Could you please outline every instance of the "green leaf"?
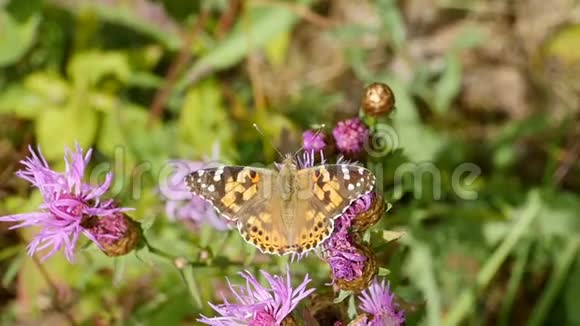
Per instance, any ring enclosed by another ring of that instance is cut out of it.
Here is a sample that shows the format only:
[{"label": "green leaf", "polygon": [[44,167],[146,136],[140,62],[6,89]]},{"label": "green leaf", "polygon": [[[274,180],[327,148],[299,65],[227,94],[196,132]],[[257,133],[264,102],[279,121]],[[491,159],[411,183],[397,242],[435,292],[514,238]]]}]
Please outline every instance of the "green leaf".
[{"label": "green leaf", "polygon": [[563,296],[564,306],[566,310],[566,314],[570,325],[580,325],[580,316],[577,312],[577,308],[578,298],[580,298],[580,277],[577,276],[580,275],[580,259],[576,256],[576,262],[572,265],[572,269],[568,275],[566,283],[563,289],[564,293]]},{"label": "green leaf", "polygon": [[44,108],[45,102],[43,98],[19,85],[8,88],[0,93],[0,113],[6,113],[13,114],[17,117],[25,119],[33,119]]},{"label": "green leaf", "polygon": [[338,304],[339,303],[340,303],[351,296],[352,296],[353,292],[351,291],[340,290],[338,297],[334,299],[334,303]]},{"label": "green leaf", "polygon": [[565,64],[580,64],[580,54],[578,51],[578,44],[580,44],[580,24],[577,24],[564,27],[556,33],[554,35],[547,43],[544,49],[544,53],[547,57],[556,58],[563,62]]},{"label": "green leaf", "polygon": [[266,45],[265,53],[268,58],[270,63],[276,66],[282,65],[285,61],[286,55],[290,44],[291,38],[290,32],[288,31],[283,33],[282,33],[274,38],[269,42]]},{"label": "green leaf", "polygon": [[115,52],[88,51],[76,55],[71,61],[67,68],[67,71],[70,77],[76,85],[86,87],[95,86],[100,80],[109,75],[116,77],[120,81],[125,82],[128,80],[131,73],[128,61],[127,55],[122,53]]},{"label": "green leaf", "polygon": [[97,142],[99,150],[111,157],[115,154],[115,149],[121,147],[127,147],[126,137],[135,137],[146,129],[147,115],[146,111],[142,108],[131,105],[122,105],[115,109],[106,113],[103,119]]},{"label": "green leaf", "polygon": [[498,247],[488,259],[478,272],[475,283],[475,288],[468,288],[463,291],[453,305],[453,309],[447,313],[445,325],[458,325],[465,319],[467,314],[471,311],[476,303],[477,293],[489,285],[493,278],[498,272],[500,268],[516,245],[524,235],[528,233],[542,206],[540,194],[538,190],[533,190],[528,193],[528,197],[524,206],[512,212],[513,225]]},{"label": "green leaf", "polygon": [[377,9],[379,10],[382,21],[383,29],[395,49],[402,49],[406,38],[406,34],[405,23],[399,9],[399,6],[395,0],[379,0],[377,5]]},{"label": "green leaf", "polygon": [[24,82],[26,89],[33,92],[44,100],[44,105],[51,104],[51,105],[60,106],[64,104],[68,99],[71,93],[70,86],[67,81],[66,81],[60,76],[55,73],[49,72],[36,72],[27,76]]},{"label": "green leaf", "polygon": [[432,161],[445,144],[445,138],[426,125],[421,122],[418,112],[418,110],[405,86],[399,81],[395,79],[379,80],[377,81],[384,82],[390,86],[396,96],[397,110],[392,114],[393,122],[393,127],[385,124],[377,135],[385,140],[393,149],[402,148],[407,157],[414,162]]},{"label": "green leaf", "polygon": [[411,239],[411,245],[412,251],[406,266],[409,274],[415,284],[422,291],[425,298],[428,298],[427,303],[427,317],[426,315],[427,322],[424,324],[431,325],[440,325],[442,318],[442,304],[440,292],[435,275],[433,257],[433,253],[426,243],[417,240]]},{"label": "green leaf", "polygon": [[382,236],[385,241],[389,242],[398,240],[406,234],[406,232],[399,231],[383,230],[382,232]]},{"label": "green leaf", "polygon": [[4,272],[4,275],[2,275],[1,284],[3,288],[9,288],[11,284],[15,279],[18,274],[18,273],[22,266],[22,264],[24,260],[27,256],[23,253],[12,260]]},{"label": "green leaf", "polygon": [[22,21],[18,20],[4,10],[0,10],[0,67],[12,64],[16,62],[30,47],[35,39],[37,27],[40,20],[38,15],[33,15]]},{"label": "green leaf", "polygon": [[178,127],[178,135],[181,155],[186,158],[200,158],[204,155],[211,155],[214,144],[219,143],[222,152],[222,156],[231,157],[234,152],[233,139],[233,131],[230,124],[222,102],[222,96],[218,86],[214,80],[207,80],[198,84],[187,93],[184,104],[181,110]]},{"label": "green leaf", "polygon": [[558,295],[566,281],[570,268],[576,260],[580,246],[580,238],[576,237],[570,239],[557,258],[552,274],[547,283],[545,290],[534,307],[528,321],[528,325],[533,326],[545,325],[545,322],[549,315],[551,308],[557,301]]},{"label": "green leaf", "polygon": [[[209,71],[225,69],[234,66],[244,59],[249,52],[263,48],[273,40],[283,34],[288,32],[298,20],[297,16],[286,8],[282,6],[249,6],[249,8],[239,22],[224,40],[202,57],[189,69],[184,78],[176,86],[175,93],[181,93],[192,80],[196,80],[198,76],[202,75]],[[301,1],[304,3],[311,3],[311,0]]]},{"label": "green leaf", "polygon": [[262,126],[261,130],[264,133],[265,137],[262,137],[264,153],[266,157],[272,157],[272,155],[276,154],[275,149],[272,145],[273,142],[275,144],[280,141],[281,133],[280,131],[285,130],[292,132],[296,131],[296,127],[293,125],[291,120],[287,117],[283,115],[274,113],[274,110],[271,111],[262,113],[256,116],[256,122],[258,126]]},{"label": "green leaf", "polygon": [[158,23],[138,15],[134,7],[121,4],[113,5],[104,4],[94,1],[80,1],[66,8],[77,14],[85,14],[88,12],[93,12],[98,16],[105,21],[121,25],[138,32],[151,37],[159,42],[172,51],[181,47],[182,41],[179,35],[178,31],[174,31],[169,28],[164,28]]},{"label": "green leaf", "polygon": [[192,298],[198,307],[198,308],[202,308],[202,302],[199,291],[199,287],[198,283],[195,278],[194,274],[194,270],[191,265],[187,265],[187,266],[179,270],[183,280],[187,286],[187,287]]},{"label": "green leaf", "polygon": [[84,148],[88,148],[93,142],[96,136],[97,126],[97,113],[91,108],[79,108],[69,107],[63,110],[49,108],[39,114],[36,121],[35,130],[37,140],[45,156],[49,160],[58,160],[62,159],[64,148],[66,146],[73,148],[76,140]]},{"label": "green leaf", "polygon": [[356,318],[357,314],[357,306],[355,302],[355,296],[353,295],[352,294],[349,298],[347,306],[347,314],[350,319],[352,319]]},{"label": "green leaf", "polygon": [[440,79],[435,86],[434,102],[434,110],[439,114],[447,113],[451,104],[458,94],[461,88],[462,78],[462,67],[457,55],[453,54],[446,55],[446,62],[445,69]]},{"label": "green leaf", "polygon": [[128,256],[123,256],[119,257],[115,257],[113,263],[114,265],[113,284],[116,287],[121,287],[126,276],[127,262]]},{"label": "green leaf", "polygon": [[385,268],[379,267],[378,274],[378,276],[386,276],[390,274],[391,272],[390,270]]}]

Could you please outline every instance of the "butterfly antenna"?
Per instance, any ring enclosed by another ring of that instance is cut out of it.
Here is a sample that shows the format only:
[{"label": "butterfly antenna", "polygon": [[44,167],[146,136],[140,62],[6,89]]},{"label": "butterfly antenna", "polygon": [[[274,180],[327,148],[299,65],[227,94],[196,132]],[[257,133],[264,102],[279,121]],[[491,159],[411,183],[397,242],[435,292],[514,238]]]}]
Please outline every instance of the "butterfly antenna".
[{"label": "butterfly antenna", "polygon": [[[277,147],[276,147],[271,139],[269,139],[270,141],[271,146],[273,147],[280,156],[282,158],[284,158],[284,156]],[[259,128],[255,122],[253,125],[253,126],[257,131],[257,132],[265,138],[267,137],[263,134],[263,133]]]},{"label": "butterfly antenna", "polygon": [[[325,127],[325,124],[322,124],[318,129],[314,135],[313,138],[317,137],[322,131]],[[304,143],[293,156],[293,158],[297,156],[304,148]]]}]

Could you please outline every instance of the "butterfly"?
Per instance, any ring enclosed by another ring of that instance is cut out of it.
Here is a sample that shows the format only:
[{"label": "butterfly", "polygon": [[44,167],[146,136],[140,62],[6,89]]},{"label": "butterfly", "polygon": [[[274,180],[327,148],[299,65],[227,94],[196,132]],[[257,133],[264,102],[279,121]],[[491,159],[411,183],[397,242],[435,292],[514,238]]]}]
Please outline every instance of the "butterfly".
[{"label": "butterfly", "polygon": [[295,253],[301,254],[316,248],[330,236],[334,228],[334,220],[343,214],[354,201],[374,190],[375,177],[369,169],[353,164],[326,164],[300,169],[291,155],[286,155],[278,171],[262,168],[239,166],[224,166],[198,170],[185,176],[185,183],[191,192],[207,201],[226,219],[236,223],[238,230],[244,239],[264,253],[282,255]]}]

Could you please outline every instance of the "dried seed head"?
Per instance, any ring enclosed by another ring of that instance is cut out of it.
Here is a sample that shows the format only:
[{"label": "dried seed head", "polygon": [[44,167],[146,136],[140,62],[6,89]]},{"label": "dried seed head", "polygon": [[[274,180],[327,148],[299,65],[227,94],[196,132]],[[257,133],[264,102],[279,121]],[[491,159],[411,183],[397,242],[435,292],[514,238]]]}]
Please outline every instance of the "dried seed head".
[{"label": "dried seed head", "polygon": [[395,107],[395,99],[394,94],[390,88],[386,84],[378,83],[373,83],[365,88],[365,92],[362,101],[361,105],[363,110],[367,115],[375,117],[392,112]]}]

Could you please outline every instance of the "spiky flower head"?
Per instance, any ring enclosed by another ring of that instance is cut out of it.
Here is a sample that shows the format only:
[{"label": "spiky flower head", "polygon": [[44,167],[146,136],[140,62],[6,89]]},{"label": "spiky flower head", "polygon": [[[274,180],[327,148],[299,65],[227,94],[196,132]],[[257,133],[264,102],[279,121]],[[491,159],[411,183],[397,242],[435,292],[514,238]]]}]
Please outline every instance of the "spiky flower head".
[{"label": "spiky flower head", "polygon": [[312,293],[315,289],[306,289],[307,285],[312,280],[306,275],[302,283],[297,287],[294,290],[291,285],[291,276],[288,268],[285,276],[271,275],[265,271],[261,271],[262,276],[266,279],[268,286],[264,286],[248,271],[239,273],[246,281],[245,286],[232,284],[228,281],[230,290],[236,301],[231,303],[222,295],[224,303],[216,305],[210,303],[210,306],[217,312],[219,316],[209,318],[202,315],[198,321],[205,324],[217,326],[232,326],[237,325],[266,326],[283,325],[291,322],[292,317],[290,315],[296,307],[301,301]]},{"label": "spiky flower head", "polygon": [[365,145],[368,141],[369,137],[369,130],[365,124],[357,118],[350,119],[338,122],[332,133],[336,144],[336,146],[341,153],[351,156],[360,154],[363,150]]},{"label": "spiky flower head", "polygon": [[403,310],[399,309],[399,305],[395,301],[394,294],[390,292],[390,285],[383,280],[380,283],[376,278],[368,289],[362,292],[359,297],[360,303],[360,309],[367,314],[368,320],[364,326],[398,326],[403,324],[405,319]]},{"label": "spiky flower head", "polygon": [[323,133],[311,130],[307,130],[302,134],[303,138],[303,146],[306,151],[311,152],[318,152],[324,149],[326,145],[326,143],[324,139],[325,137]]},{"label": "spiky flower head", "polygon": [[[40,251],[51,248],[42,259],[47,259],[62,248],[66,257],[70,262],[74,262],[74,250],[80,235],[82,234],[103,249],[95,234],[82,224],[88,219],[95,219],[108,218],[131,209],[118,207],[112,200],[103,200],[102,196],[106,193],[112,182],[112,173],[108,172],[102,185],[94,186],[84,182],[85,173],[91,157],[92,149],[84,153],[80,145],[76,143],[74,152],[65,147],[65,172],[53,171],[39,149],[37,153],[29,146],[30,155],[27,159],[21,162],[24,166],[23,170],[17,171],[17,176],[29,182],[40,191],[43,201],[38,211],[0,217],[0,222],[19,222],[10,229],[34,226],[40,227],[40,231],[36,234],[27,247],[30,256]],[[107,235],[107,239],[116,240],[123,235],[114,232]]]}]

